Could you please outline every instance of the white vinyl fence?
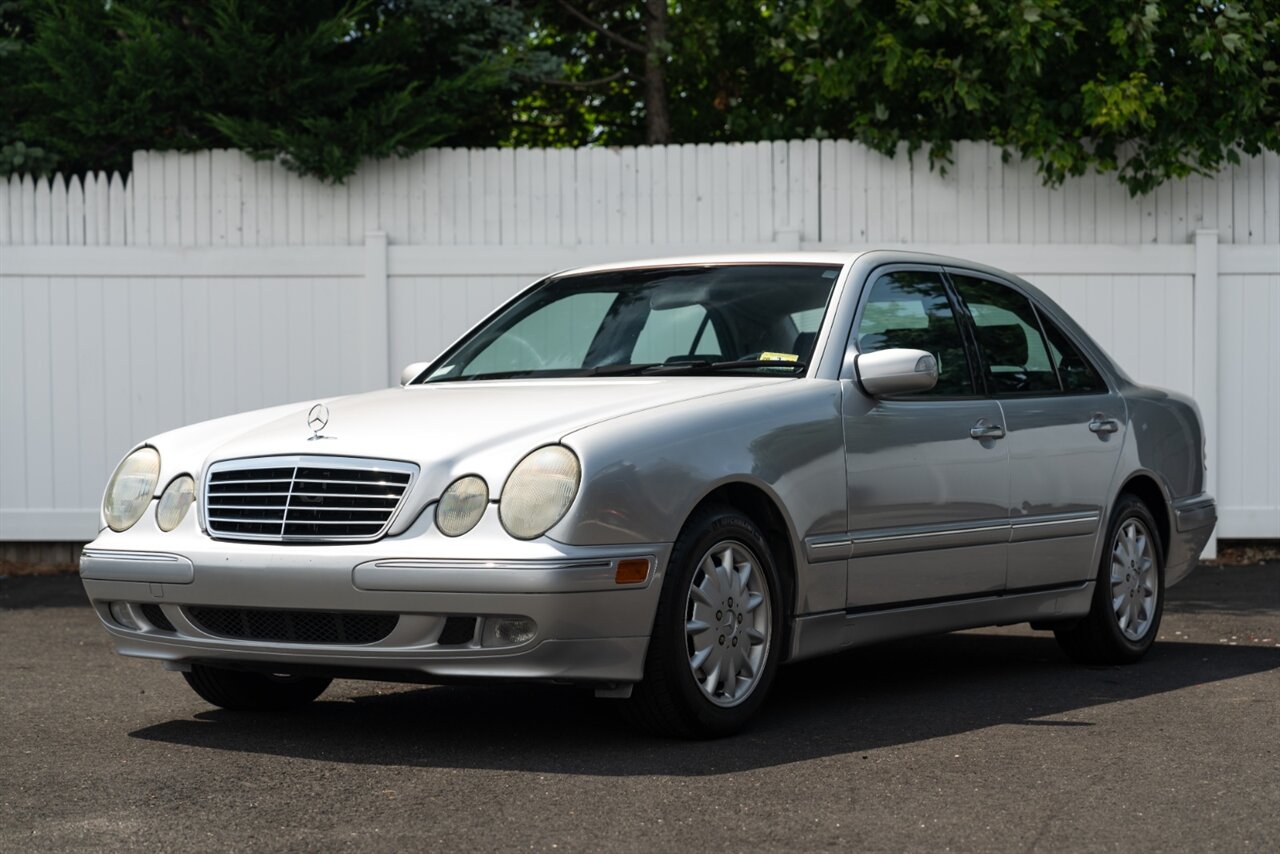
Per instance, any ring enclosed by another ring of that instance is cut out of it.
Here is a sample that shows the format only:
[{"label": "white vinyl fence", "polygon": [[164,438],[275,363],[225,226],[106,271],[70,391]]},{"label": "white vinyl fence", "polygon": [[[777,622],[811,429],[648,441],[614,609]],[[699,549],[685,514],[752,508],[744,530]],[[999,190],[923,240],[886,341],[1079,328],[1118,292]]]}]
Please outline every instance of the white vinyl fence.
[{"label": "white vinyl fence", "polygon": [[406,362],[430,357],[502,300],[543,273],[585,263],[735,249],[840,249],[890,245],[942,251],[994,264],[1027,277],[1060,301],[1138,380],[1194,394],[1209,426],[1210,487],[1220,499],[1220,536],[1280,538],[1280,160],[1274,153],[1247,159],[1212,179],[1191,177],[1134,200],[1110,177],[1090,175],[1047,190],[1027,163],[1003,163],[998,149],[963,142],[946,177],[919,159],[883,158],[854,143],[810,140],[753,144],[562,150],[431,150],[407,159],[370,163],[344,186],[326,185],[228,151],[135,154],[132,175],[0,182],[0,541],[88,540],[94,533],[101,490],[115,462],[134,442],[162,430],[236,411],[387,386]]}]

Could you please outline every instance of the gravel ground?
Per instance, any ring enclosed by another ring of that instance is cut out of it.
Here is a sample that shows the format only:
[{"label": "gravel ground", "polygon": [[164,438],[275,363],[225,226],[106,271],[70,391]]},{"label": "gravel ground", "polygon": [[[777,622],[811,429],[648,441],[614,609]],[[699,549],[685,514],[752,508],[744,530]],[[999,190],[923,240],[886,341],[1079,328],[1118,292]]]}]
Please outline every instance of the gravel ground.
[{"label": "gravel ground", "polygon": [[305,712],[267,717],[214,711],[158,665],[114,656],[74,577],[0,578],[0,851],[91,849],[215,850],[392,849],[611,850],[1085,850],[1280,851],[1280,566],[1253,567],[1203,567],[1170,594],[1159,644],[1140,666],[1090,669],[1069,665],[1048,635],[1019,627],[974,631],[869,648],[785,668],[758,724],[740,737],[709,743],[670,742],[629,732],[611,703],[551,686],[425,687],[340,681]]}]

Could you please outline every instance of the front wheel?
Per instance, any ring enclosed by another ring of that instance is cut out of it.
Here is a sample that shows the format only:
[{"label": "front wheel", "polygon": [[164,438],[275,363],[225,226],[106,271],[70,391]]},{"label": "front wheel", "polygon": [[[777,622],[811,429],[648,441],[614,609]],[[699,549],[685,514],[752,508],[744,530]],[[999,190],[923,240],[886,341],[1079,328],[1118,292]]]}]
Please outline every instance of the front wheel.
[{"label": "front wheel", "polygon": [[1072,627],[1054,631],[1059,644],[1071,659],[1088,664],[1124,664],[1138,661],[1154,643],[1162,616],[1164,587],[1164,561],[1155,521],[1145,504],[1132,495],[1121,496],[1112,515],[1107,542],[1099,570],[1091,610],[1086,617]]},{"label": "front wheel", "polygon": [[328,678],[279,675],[220,668],[194,663],[191,670],[183,674],[190,687],[207,702],[225,709],[239,711],[279,711],[299,707],[316,699],[328,686],[332,680]]},{"label": "front wheel", "polygon": [[688,737],[712,737],[730,734],[744,726],[763,701],[772,682],[782,650],[783,607],[781,582],[762,533],[750,519],[728,506],[705,509],[691,519],[675,543],[660,598],[643,681],[636,686],[627,710],[634,721],[653,732]]}]

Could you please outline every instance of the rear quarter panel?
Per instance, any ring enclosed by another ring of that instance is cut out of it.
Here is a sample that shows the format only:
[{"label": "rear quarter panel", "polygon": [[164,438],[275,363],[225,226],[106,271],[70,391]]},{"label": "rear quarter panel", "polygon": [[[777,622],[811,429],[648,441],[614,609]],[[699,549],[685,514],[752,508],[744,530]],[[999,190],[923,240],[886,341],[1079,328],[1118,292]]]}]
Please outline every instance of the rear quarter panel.
[{"label": "rear quarter panel", "polygon": [[1133,385],[1123,391],[1128,407],[1131,438],[1126,447],[1129,457],[1129,470],[1144,470],[1158,475],[1171,500],[1198,494],[1203,491],[1205,471],[1203,429],[1197,405],[1189,398],[1175,392]]}]

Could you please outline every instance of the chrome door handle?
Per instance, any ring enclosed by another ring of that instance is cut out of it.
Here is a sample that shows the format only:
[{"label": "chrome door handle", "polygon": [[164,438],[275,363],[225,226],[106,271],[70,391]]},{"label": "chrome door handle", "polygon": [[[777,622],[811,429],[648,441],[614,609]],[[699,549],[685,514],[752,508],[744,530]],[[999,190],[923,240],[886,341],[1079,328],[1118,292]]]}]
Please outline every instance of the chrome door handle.
[{"label": "chrome door handle", "polygon": [[999,439],[1005,437],[1005,432],[1002,426],[990,422],[986,419],[982,418],[970,429],[969,433],[972,438],[976,440],[989,439]]},{"label": "chrome door handle", "polygon": [[1088,425],[1088,429],[1096,434],[1108,434],[1117,432],[1120,428],[1117,419],[1106,417],[1103,414],[1099,413],[1094,415]]}]

